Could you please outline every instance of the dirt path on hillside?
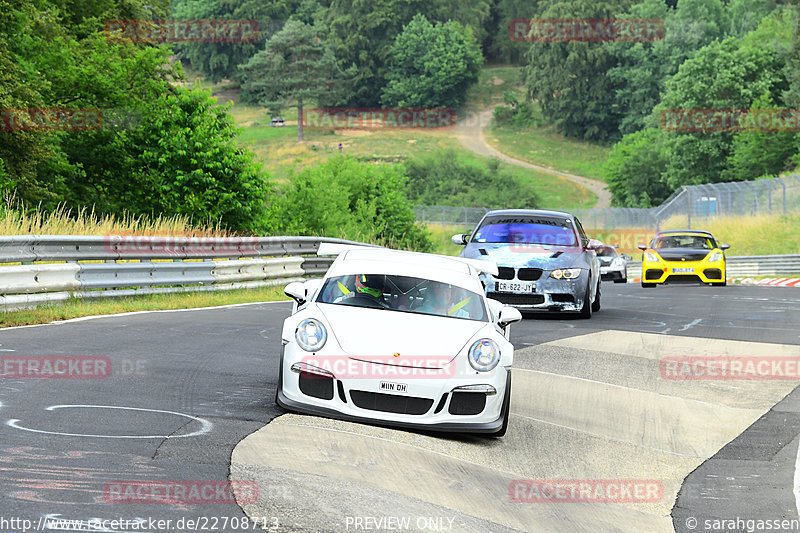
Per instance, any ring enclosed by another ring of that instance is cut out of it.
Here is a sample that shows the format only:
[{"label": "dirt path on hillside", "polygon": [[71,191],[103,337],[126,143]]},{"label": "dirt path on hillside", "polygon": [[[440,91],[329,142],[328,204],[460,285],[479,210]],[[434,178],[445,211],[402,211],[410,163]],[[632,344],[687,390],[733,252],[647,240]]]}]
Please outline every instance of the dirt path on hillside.
[{"label": "dirt path on hillside", "polygon": [[490,157],[496,157],[505,162],[515,165],[536,170],[544,173],[565,178],[588,189],[599,197],[595,208],[606,208],[610,206],[611,195],[605,184],[599,181],[532,164],[514,158],[499,152],[485,142],[483,130],[491,119],[493,112],[492,108],[478,113],[472,113],[464,119],[457,122],[454,132],[464,146],[470,150],[480,155]]}]

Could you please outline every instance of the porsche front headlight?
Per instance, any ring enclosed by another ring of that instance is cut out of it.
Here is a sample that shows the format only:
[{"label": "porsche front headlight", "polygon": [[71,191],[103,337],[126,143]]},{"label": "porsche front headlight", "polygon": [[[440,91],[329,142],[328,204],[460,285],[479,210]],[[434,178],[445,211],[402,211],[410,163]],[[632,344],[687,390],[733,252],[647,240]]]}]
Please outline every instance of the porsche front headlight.
[{"label": "porsche front headlight", "polygon": [[649,262],[659,262],[660,258],[656,253],[652,252],[647,252],[643,255],[645,256],[645,260]]},{"label": "porsche front headlight", "polygon": [[325,345],[327,338],[327,332],[325,326],[318,320],[311,318],[302,321],[298,326],[296,330],[295,337],[298,344],[303,350],[311,352],[318,351]]},{"label": "porsche front headlight", "polygon": [[485,338],[477,341],[471,346],[468,355],[469,362],[473,369],[482,372],[487,372],[493,370],[498,364],[500,360],[500,350],[496,343],[491,339]]},{"label": "porsche front headlight", "polygon": [[710,254],[708,258],[708,262],[717,262],[722,260],[723,256],[724,255],[720,252],[715,252],[711,254]]},{"label": "porsche front headlight", "polygon": [[568,268],[566,269],[557,269],[551,272],[550,277],[557,279],[574,279],[580,276],[581,268]]}]

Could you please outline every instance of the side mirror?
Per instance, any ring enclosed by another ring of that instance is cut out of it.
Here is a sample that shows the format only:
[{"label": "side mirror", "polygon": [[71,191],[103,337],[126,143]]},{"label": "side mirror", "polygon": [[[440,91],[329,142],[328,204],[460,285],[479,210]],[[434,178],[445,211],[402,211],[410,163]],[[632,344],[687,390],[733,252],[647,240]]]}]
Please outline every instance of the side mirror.
[{"label": "side mirror", "polygon": [[451,237],[451,241],[455,244],[458,245],[466,245],[467,241],[468,235],[464,234],[456,234]]},{"label": "side mirror", "polygon": [[307,291],[306,287],[304,283],[295,281],[288,284],[284,289],[284,293],[294,299],[298,304],[302,304],[306,299],[307,295]]},{"label": "side mirror", "polygon": [[596,249],[602,247],[603,243],[599,240],[595,239],[589,239],[586,248],[592,249]]},{"label": "side mirror", "polygon": [[639,250],[645,251],[647,249],[647,245],[645,244],[640,244],[637,246]]},{"label": "side mirror", "polygon": [[730,247],[730,245],[726,243],[720,243],[719,246],[720,249],[725,250],[729,249]]},{"label": "side mirror", "polygon": [[523,318],[519,310],[513,307],[505,306],[500,309],[498,319],[498,325],[502,328],[504,328],[510,324],[520,321]]}]

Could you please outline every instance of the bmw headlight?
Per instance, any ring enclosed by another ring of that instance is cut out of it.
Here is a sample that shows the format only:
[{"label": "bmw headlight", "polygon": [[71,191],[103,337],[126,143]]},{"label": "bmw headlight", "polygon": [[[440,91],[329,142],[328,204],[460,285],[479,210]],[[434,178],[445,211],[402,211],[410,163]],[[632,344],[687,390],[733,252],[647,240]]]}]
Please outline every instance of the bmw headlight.
[{"label": "bmw headlight", "polygon": [[659,262],[660,260],[659,256],[656,254],[652,252],[647,252],[643,255],[645,256],[645,260],[649,262]]},{"label": "bmw headlight", "polygon": [[714,252],[709,256],[707,260],[710,262],[717,262],[722,260],[723,256],[721,252]]},{"label": "bmw headlight", "polygon": [[566,269],[557,269],[551,272],[550,277],[557,279],[574,279],[580,276],[581,270],[580,268],[568,268]]},{"label": "bmw headlight", "polygon": [[298,326],[296,330],[295,337],[298,344],[303,350],[311,352],[320,350],[325,345],[327,338],[327,332],[325,326],[318,320],[311,318],[302,321]]},{"label": "bmw headlight", "polygon": [[469,351],[468,357],[470,365],[476,370],[482,372],[487,372],[493,370],[499,362],[500,358],[500,350],[496,343],[491,339],[485,338],[477,341],[472,345]]}]

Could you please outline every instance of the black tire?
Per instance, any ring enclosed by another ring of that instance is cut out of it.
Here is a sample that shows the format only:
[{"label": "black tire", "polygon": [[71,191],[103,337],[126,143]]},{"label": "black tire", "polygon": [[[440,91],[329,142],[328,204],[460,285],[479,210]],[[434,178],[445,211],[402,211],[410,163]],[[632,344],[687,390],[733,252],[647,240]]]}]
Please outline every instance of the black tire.
[{"label": "black tire", "polygon": [[642,282],[641,285],[644,288],[651,288],[656,286],[656,284],[654,283],[648,283]]},{"label": "black tire", "polygon": [[587,284],[584,300],[583,306],[579,312],[579,317],[585,319],[591,318],[593,305],[590,302],[590,298],[591,284],[592,280],[590,278]]},{"label": "black tire", "polygon": [[711,285],[714,286],[718,286],[723,287],[727,285],[727,282],[725,281],[721,282],[712,282]]},{"label": "black tire", "polygon": [[503,423],[500,429],[489,435],[490,437],[497,438],[501,437],[505,435],[508,427],[510,412],[511,379],[511,374],[509,371],[506,387],[505,396],[502,408]]},{"label": "black tire", "polygon": [[615,278],[614,283],[627,283],[627,278],[625,277],[626,278],[616,279]]},{"label": "black tire", "polygon": [[597,312],[600,310],[601,306],[601,287],[602,283],[598,282],[594,301],[592,304],[592,312]]}]

